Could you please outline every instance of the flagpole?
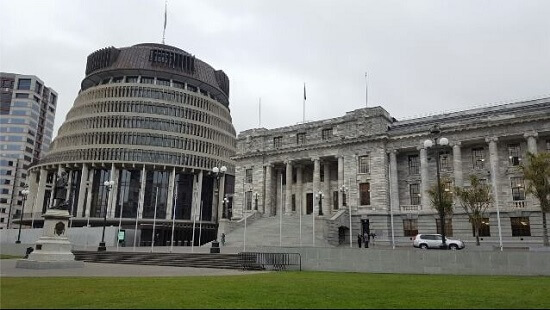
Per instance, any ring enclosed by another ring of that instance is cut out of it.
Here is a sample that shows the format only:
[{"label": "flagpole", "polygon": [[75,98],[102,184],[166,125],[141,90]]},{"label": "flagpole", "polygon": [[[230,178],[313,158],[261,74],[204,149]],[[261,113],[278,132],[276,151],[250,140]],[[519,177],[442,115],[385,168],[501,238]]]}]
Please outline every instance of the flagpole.
[{"label": "flagpole", "polygon": [[[193,208],[193,223],[192,240],[192,254],[194,251],[194,240],[195,236],[196,218],[196,208],[197,207]],[[194,194],[195,198],[197,196],[196,193],[197,193],[195,190]],[[194,204],[196,205],[196,201]]]},{"label": "flagpole", "polygon": [[154,251],[155,235],[155,234],[156,216],[158,200],[158,187],[157,185],[156,190],[155,204],[154,213],[153,225],[152,234],[151,251],[152,252]]},{"label": "flagpole", "polygon": [[200,247],[201,246],[202,236],[202,213],[203,201],[201,200],[199,212],[199,242],[198,246]]},{"label": "flagpole", "polygon": [[368,107],[368,89],[367,76],[367,72],[365,72],[365,83],[366,99],[366,107]]},{"label": "flagpole", "polygon": [[303,104],[303,123],[305,123],[305,110],[306,94],[306,90],[305,81],[304,84],[304,89]]},{"label": "flagpole", "polygon": [[[122,190],[122,196],[120,206],[119,224],[118,229],[118,233],[120,233],[121,228],[121,224],[123,208],[124,192],[125,187],[123,187]],[[120,241],[118,235],[117,236],[117,251],[119,251],[119,245]]]},{"label": "flagpole", "polygon": [[259,113],[258,111],[259,115],[259,128],[261,128],[261,96],[259,99]]},{"label": "flagpole", "polygon": [[283,183],[283,175],[281,172],[280,189],[281,192],[280,197],[281,206],[280,211],[280,246],[282,246],[282,223],[283,205],[283,187],[282,189]]},{"label": "flagpole", "polygon": [[[302,246],[302,213],[301,215],[303,206],[301,197],[300,198],[300,204],[299,217],[300,233],[300,246]],[[301,195],[301,193],[299,194]]]},{"label": "flagpole", "polygon": [[177,193],[178,187],[176,182],[176,185],[174,199],[173,203],[172,220],[172,229],[170,245],[171,245],[170,250],[170,254],[173,250],[174,237],[175,223],[175,216],[177,201]]},{"label": "flagpole", "polygon": [[162,40],[162,44],[165,44],[165,34],[167,23],[167,0],[165,2],[165,9],[164,20],[163,35]]}]

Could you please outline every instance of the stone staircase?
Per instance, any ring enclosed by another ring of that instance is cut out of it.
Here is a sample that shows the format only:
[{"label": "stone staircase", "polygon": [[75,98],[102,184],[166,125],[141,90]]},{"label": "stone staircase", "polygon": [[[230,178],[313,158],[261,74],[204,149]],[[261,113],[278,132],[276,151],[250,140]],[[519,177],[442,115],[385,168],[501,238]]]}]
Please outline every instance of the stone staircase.
[{"label": "stone staircase", "polygon": [[[247,223],[246,232],[246,246],[280,246],[280,216],[274,216],[272,217],[260,217],[256,219],[251,223]],[[300,245],[300,219],[298,215],[282,215],[282,246],[313,246],[313,230],[312,215],[302,215],[302,240]],[[236,248],[243,247],[244,239],[244,221],[239,221],[240,226],[235,227],[231,232],[226,233],[225,244],[226,247],[232,247]],[[316,247],[332,247],[323,236],[325,221],[317,219],[315,223],[315,229],[316,233],[315,244]]]},{"label": "stone staircase", "polygon": [[199,253],[155,253],[133,252],[116,252],[108,251],[104,252],[90,251],[72,251],[75,256],[75,260],[89,262],[102,263],[130,264],[186,267],[207,268],[230,269],[243,269],[243,261],[237,254]]}]

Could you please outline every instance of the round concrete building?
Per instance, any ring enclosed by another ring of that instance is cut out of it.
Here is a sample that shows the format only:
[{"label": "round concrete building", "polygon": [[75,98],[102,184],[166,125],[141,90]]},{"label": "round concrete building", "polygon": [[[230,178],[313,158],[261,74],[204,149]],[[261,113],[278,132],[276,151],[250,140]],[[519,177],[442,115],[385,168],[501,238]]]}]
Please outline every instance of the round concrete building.
[{"label": "round concrete building", "polygon": [[198,235],[193,238],[192,223],[197,222],[196,234],[201,234],[200,244],[216,239],[217,220],[229,216],[234,182],[234,164],[229,158],[235,154],[236,136],[229,109],[229,80],[226,74],[178,48],[162,44],[145,43],[123,48],[107,47],[88,55],[85,77],[81,84],[81,89],[47,155],[30,168],[28,180],[29,192],[24,223],[40,226],[42,213],[52,206],[56,179],[64,171],[68,177],[67,199],[72,217],[72,226],[103,226],[104,215],[108,226],[120,226],[127,232],[126,241],[132,240],[135,233],[137,244],[150,245],[155,231],[155,245],[169,245],[174,222],[174,244],[187,244],[193,239],[199,244]]}]

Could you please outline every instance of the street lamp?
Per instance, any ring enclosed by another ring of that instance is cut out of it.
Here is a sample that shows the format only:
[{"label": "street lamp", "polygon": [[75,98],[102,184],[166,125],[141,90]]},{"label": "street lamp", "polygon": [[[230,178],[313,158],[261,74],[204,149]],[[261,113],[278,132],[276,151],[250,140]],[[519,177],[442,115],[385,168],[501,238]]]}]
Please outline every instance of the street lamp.
[{"label": "street lamp", "polygon": [[110,192],[115,183],[114,181],[110,180],[104,182],[104,185],[107,191],[107,202],[105,208],[103,224],[102,237],[101,241],[98,248],[98,252],[105,251],[106,251],[106,247],[104,238],[105,236],[106,219],[107,215],[108,208],[110,201],[110,197],[111,193]]},{"label": "street lamp", "polygon": [[27,197],[30,191],[29,192],[28,187],[25,187],[21,192],[21,193],[23,196],[23,203],[21,213],[19,226],[18,237],[16,243],[16,244],[20,244],[21,242],[20,240],[21,232],[23,217],[24,210]]},{"label": "street lamp", "polygon": [[316,197],[319,201],[319,216],[323,216],[322,205],[322,201],[324,197],[324,195],[320,190],[316,195]]},{"label": "street lamp", "polygon": [[[353,234],[352,233],[352,216],[351,203],[349,206],[349,233],[350,239],[349,237],[350,248],[354,247],[353,246],[352,239]],[[343,207],[346,207],[347,203],[346,198],[346,193],[348,190],[348,189],[344,184],[340,187],[340,191],[342,192],[342,197]]]},{"label": "street lamp", "polygon": [[435,153],[436,165],[437,189],[437,205],[440,219],[440,223],[442,235],[442,243],[441,247],[446,249],[445,220],[445,211],[442,200],[441,186],[440,169],[440,150],[449,145],[449,141],[446,137],[441,137],[441,131],[436,123],[430,130],[430,136],[432,139],[425,140],[423,144],[426,149],[430,148],[434,149]]},{"label": "street lamp", "polygon": [[[214,167],[213,166],[212,171],[215,176],[216,180],[216,210],[218,210],[219,206],[219,198],[220,192],[219,194],[220,188],[220,176],[225,174],[227,170],[227,167],[225,166],[221,166],[220,168],[216,167]],[[224,216],[223,211],[222,213],[222,219]],[[224,208],[225,206],[225,197],[224,199]]]}]

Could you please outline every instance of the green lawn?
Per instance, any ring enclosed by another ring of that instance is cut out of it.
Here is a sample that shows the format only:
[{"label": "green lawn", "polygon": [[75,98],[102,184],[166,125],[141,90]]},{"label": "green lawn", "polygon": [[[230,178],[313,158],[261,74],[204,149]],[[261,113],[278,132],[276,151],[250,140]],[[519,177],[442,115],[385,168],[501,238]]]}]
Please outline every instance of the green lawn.
[{"label": "green lawn", "polygon": [[156,278],[1,278],[0,297],[0,308],[228,308],[550,308],[550,277],[471,276],[375,274],[316,272],[279,272],[236,276]]},{"label": "green lawn", "polygon": [[0,259],[10,259],[23,258],[23,256],[16,256],[12,255],[0,254]]}]

